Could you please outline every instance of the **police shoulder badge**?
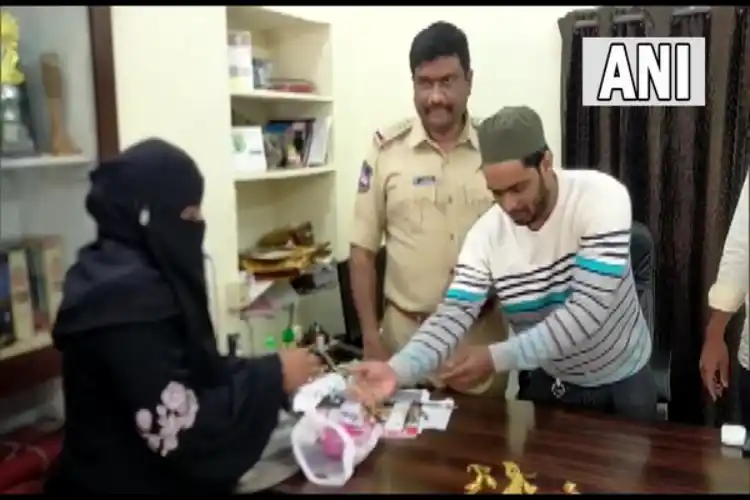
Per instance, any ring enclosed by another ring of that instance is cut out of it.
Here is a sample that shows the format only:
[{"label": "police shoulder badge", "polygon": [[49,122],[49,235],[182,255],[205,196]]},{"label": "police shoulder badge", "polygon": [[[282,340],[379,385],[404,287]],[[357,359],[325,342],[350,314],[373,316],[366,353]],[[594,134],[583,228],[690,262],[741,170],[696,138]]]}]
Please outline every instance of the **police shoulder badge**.
[{"label": "police shoulder badge", "polygon": [[366,193],[370,190],[372,182],[373,170],[369,163],[366,161],[364,161],[361,166],[361,170],[358,182],[358,193]]}]

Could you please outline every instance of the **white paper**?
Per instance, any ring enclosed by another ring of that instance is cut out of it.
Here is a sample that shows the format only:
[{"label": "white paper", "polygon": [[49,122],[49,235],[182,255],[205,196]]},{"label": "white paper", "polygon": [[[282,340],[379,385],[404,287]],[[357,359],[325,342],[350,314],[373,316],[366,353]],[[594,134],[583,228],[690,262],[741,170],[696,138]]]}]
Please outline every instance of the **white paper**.
[{"label": "white paper", "polygon": [[384,425],[384,430],[387,432],[394,432],[403,431],[409,411],[413,403],[410,401],[399,401],[394,404]]},{"label": "white paper", "polygon": [[308,154],[307,161],[307,166],[319,166],[324,165],[327,159],[328,142],[332,117],[327,117],[323,119],[317,119],[313,122],[312,131],[312,138]]},{"label": "white paper", "polygon": [[[397,391],[392,398],[393,406],[386,421],[383,426],[386,433],[398,432],[403,430],[409,410],[412,404],[417,401],[422,402],[421,407],[423,414],[419,426],[419,432],[426,429],[442,431],[446,430],[455,407],[454,399],[449,398],[442,400],[429,400],[430,395],[428,391],[412,389]],[[325,396],[344,392],[347,386],[347,381],[340,374],[330,373],[300,388],[293,399],[292,407],[295,412],[303,413],[317,408]],[[354,413],[362,411],[360,404],[352,401],[346,401],[341,408]]]},{"label": "white paper", "polygon": [[721,428],[721,441],[723,445],[733,447],[740,447],[744,446],[746,435],[746,429],[740,425],[723,425]]},{"label": "white paper", "polygon": [[452,414],[455,408],[455,404],[453,400],[449,398],[444,400],[432,400],[422,406],[423,415],[420,422],[420,430],[433,430],[446,431]]},{"label": "white paper", "polygon": [[299,296],[288,281],[279,280],[273,282],[269,287],[264,290],[251,301],[250,305],[242,311],[248,317],[272,317],[285,308],[297,303]]},{"label": "white paper", "polygon": [[421,389],[405,389],[403,390],[399,390],[392,396],[391,401],[394,403],[405,401],[412,402],[419,402],[429,400],[429,391]]}]

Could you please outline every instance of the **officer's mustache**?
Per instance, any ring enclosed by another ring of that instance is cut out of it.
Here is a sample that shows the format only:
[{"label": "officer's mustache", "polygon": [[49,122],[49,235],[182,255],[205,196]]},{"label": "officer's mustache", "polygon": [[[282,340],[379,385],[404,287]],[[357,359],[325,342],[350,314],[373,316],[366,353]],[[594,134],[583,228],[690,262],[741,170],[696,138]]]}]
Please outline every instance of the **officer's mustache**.
[{"label": "officer's mustache", "polygon": [[445,111],[449,113],[451,113],[453,108],[450,106],[444,105],[441,105],[437,106],[431,106],[426,109],[427,114],[430,114],[436,111]]}]

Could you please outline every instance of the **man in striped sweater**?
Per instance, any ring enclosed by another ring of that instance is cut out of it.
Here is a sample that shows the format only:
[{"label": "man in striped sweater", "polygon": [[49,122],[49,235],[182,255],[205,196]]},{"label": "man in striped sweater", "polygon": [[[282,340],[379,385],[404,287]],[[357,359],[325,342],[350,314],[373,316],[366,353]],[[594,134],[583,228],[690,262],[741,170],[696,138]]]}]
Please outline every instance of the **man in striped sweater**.
[{"label": "man in striped sweater", "polygon": [[[477,380],[494,371],[524,370],[532,372],[520,397],[540,403],[558,403],[605,411],[641,420],[654,417],[657,403],[654,379],[650,370],[651,336],[639,304],[630,263],[631,202],[627,189],[611,176],[591,170],[554,170],[539,115],[528,107],[505,108],[483,122],[478,130],[483,172],[489,189],[497,202],[473,226],[465,240],[452,281],[439,308],[389,363],[364,362],[357,371],[359,387],[365,398],[386,399],[398,385],[409,385],[436,371],[443,379],[459,386]],[[449,358],[491,293],[496,295],[515,335],[506,341],[467,350],[457,358]]]}]

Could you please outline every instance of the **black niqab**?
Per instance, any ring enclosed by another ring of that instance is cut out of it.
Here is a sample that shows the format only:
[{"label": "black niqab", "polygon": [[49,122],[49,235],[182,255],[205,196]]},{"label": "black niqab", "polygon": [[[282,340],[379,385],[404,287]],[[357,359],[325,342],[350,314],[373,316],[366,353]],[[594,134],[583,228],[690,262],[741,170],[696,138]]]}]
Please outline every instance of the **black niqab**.
[{"label": "black niqab", "polygon": [[200,207],[203,195],[204,182],[197,165],[183,150],[160,139],[148,139],[129,148],[116,158],[101,163],[91,174],[91,188],[86,200],[86,209],[97,224],[97,239],[81,250],[76,261],[65,277],[62,302],[53,332],[55,346],[64,351],[66,341],[76,335],[85,334],[104,327],[157,321],[178,315],[184,320],[185,341],[195,385],[210,386],[220,382],[222,368],[209,312],[202,246],[205,230],[204,221],[189,217],[191,209]]}]

